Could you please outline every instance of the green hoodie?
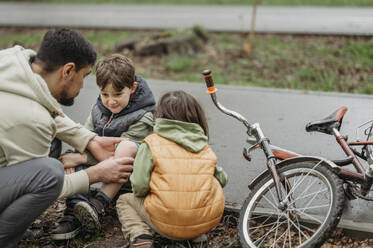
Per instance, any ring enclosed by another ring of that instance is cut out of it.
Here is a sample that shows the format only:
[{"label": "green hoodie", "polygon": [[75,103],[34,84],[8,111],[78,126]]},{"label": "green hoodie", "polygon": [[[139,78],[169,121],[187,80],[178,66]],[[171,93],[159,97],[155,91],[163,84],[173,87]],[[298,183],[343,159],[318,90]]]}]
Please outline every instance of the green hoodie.
[{"label": "green hoodie", "polygon": [[[160,136],[175,142],[190,152],[200,152],[208,143],[208,139],[203,130],[198,124],[160,118],[159,118],[155,120],[154,132]],[[130,178],[132,185],[133,193],[139,197],[144,197],[148,193],[151,174],[154,166],[151,151],[148,145],[144,141],[140,147],[135,159],[133,172]],[[227,184],[228,179],[226,174],[220,166],[216,166],[214,175],[223,187]]]}]

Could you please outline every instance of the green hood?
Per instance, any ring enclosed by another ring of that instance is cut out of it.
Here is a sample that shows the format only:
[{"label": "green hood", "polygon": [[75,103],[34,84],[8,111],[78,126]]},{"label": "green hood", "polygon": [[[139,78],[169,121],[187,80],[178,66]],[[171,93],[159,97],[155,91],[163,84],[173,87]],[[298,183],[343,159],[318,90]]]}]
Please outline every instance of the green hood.
[{"label": "green hood", "polygon": [[161,118],[157,118],[155,122],[154,131],[156,133],[162,137],[173,141],[180,145],[187,150],[193,152],[198,152],[202,150],[208,143],[208,139],[203,130],[201,126],[195,123],[191,123],[174,120],[172,120]]}]

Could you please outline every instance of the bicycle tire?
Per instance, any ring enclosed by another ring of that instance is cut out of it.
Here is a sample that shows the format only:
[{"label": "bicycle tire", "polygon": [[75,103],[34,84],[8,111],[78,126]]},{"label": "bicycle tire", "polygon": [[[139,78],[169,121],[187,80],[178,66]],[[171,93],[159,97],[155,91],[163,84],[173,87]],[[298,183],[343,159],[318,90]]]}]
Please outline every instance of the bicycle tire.
[{"label": "bicycle tire", "polygon": [[[268,176],[255,186],[241,207],[238,229],[241,246],[245,248],[268,247],[300,247],[304,248],[321,246],[334,230],[338,223],[344,207],[345,197],[342,184],[343,182],[339,177],[326,167],[320,163],[304,162],[296,162],[283,167],[279,170],[283,191],[287,188],[291,188],[286,198],[289,202],[285,210],[282,211],[277,208],[274,185],[272,177]],[[311,202],[317,202],[318,206],[308,207]],[[271,205],[269,197],[274,201]],[[298,187],[303,184],[305,187]],[[277,220],[272,222],[273,219]]]}]

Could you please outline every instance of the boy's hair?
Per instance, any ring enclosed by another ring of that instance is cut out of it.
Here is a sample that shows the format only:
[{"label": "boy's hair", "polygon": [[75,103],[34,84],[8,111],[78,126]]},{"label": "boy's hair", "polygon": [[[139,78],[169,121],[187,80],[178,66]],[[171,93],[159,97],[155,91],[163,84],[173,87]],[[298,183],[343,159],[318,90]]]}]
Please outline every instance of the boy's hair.
[{"label": "boy's hair", "polygon": [[204,131],[206,136],[209,136],[208,127],[204,111],[196,99],[191,95],[183,91],[179,90],[180,91],[172,91],[167,93],[162,96],[158,103],[155,113],[155,118],[164,118],[174,120],[199,124]]},{"label": "boy's hair", "polygon": [[111,83],[115,90],[120,91],[125,87],[131,88],[135,81],[135,69],[132,61],[128,58],[120,54],[114,54],[107,56],[100,59],[96,66],[96,82],[100,89],[104,89],[108,83]]},{"label": "boy's hair", "polygon": [[78,71],[83,68],[89,65],[94,66],[96,59],[96,53],[91,43],[79,33],[75,31],[69,29],[63,28],[51,30],[46,33],[43,38],[42,42],[35,58],[35,62],[41,65],[44,71],[48,73],[53,72],[62,66],[70,62],[75,63],[76,71]]}]

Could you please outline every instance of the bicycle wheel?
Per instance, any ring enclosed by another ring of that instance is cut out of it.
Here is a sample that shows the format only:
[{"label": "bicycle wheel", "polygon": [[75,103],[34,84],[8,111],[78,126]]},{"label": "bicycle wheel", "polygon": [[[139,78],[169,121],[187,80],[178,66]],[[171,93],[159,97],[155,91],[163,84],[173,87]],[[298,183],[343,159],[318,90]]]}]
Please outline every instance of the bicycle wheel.
[{"label": "bicycle wheel", "polygon": [[327,168],[318,163],[302,162],[287,165],[279,170],[282,184],[281,190],[286,201],[285,208],[279,209],[274,183],[272,178],[268,177],[258,184],[254,188],[245,201],[241,210],[238,229],[241,245],[246,248],[263,247],[319,247],[335,228],[338,223],[343,210],[345,197],[342,185],[342,180]]}]

